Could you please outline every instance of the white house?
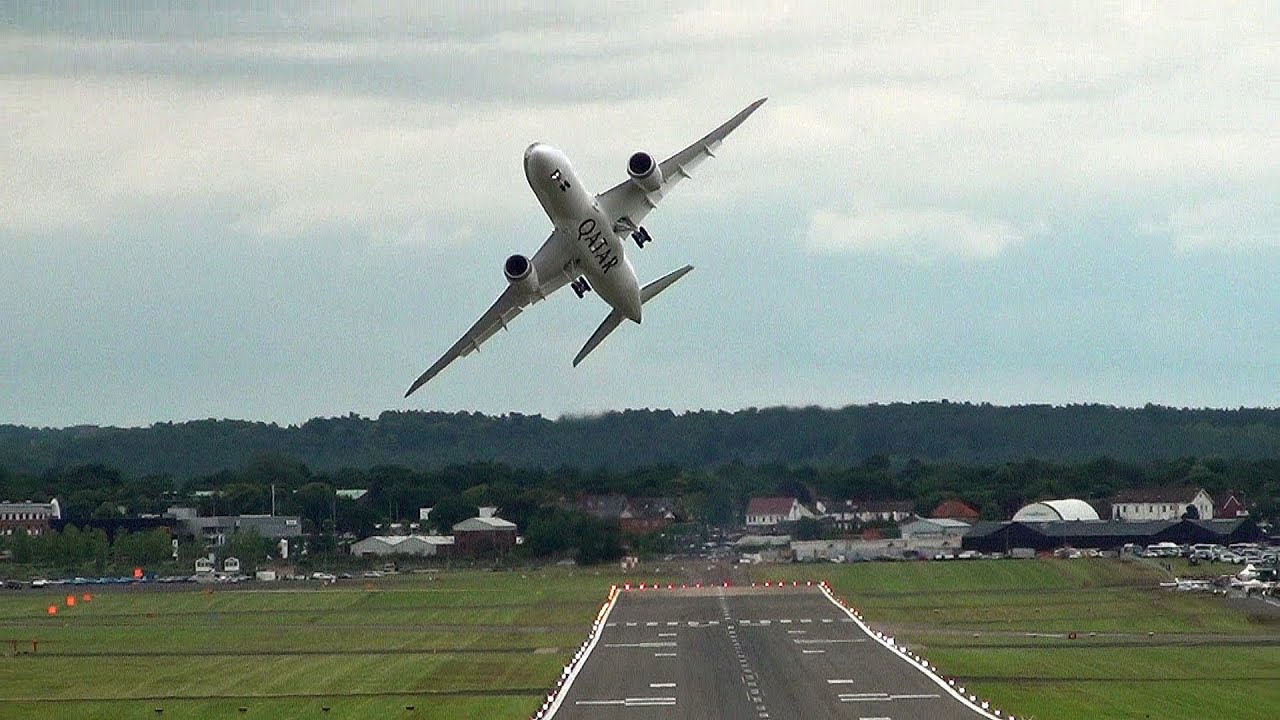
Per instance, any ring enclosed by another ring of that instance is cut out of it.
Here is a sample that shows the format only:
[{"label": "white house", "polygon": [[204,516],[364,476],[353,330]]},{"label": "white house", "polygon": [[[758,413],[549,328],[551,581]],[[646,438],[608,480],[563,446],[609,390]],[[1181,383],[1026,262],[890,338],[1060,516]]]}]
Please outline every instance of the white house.
[{"label": "white house", "polygon": [[1191,515],[1196,519],[1208,520],[1214,518],[1214,501],[1202,488],[1182,487],[1158,487],[1152,488],[1122,490],[1111,500],[1112,520],[1177,520],[1185,514]]},{"label": "white house", "polygon": [[751,527],[775,527],[781,523],[793,522],[805,517],[813,518],[813,514],[794,498],[786,497],[766,497],[764,498],[750,498],[746,513],[746,526]]}]

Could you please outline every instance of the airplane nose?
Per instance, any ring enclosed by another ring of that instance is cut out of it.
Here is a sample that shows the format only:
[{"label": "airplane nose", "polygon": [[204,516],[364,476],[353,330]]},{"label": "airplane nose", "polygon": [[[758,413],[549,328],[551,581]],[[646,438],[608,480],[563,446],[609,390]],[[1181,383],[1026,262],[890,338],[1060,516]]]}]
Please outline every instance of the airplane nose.
[{"label": "airplane nose", "polygon": [[529,145],[524,152],[524,165],[527,175],[530,170],[530,164],[535,158],[538,153],[539,149],[543,147],[543,143],[536,142]]}]

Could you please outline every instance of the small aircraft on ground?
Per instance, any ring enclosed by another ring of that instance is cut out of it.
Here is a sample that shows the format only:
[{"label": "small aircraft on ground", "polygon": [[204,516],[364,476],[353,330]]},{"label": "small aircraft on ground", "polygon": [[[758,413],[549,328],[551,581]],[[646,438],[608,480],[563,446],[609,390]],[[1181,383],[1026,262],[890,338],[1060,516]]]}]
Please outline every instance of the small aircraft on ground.
[{"label": "small aircraft on ground", "polygon": [[612,309],[572,362],[575,367],[626,318],[640,324],[643,305],[693,269],[689,264],[641,287],[624,248],[628,235],[641,249],[652,239],[640,222],[679,181],[691,178],[690,172],[713,153],[723,140],[768,99],[763,97],[693,144],[660,163],[645,151],[632,154],[627,162],[628,179],[600,194],[592,195],[576,175],[565,154],[550,145],[535,142],[524,152],[524,169],[528,183],[554,226],[551,235],[531,258],[516,253],[506,259],[502,269],[508,285],[495,302],[445,354],[415,380],[406,393],[406,398],[458,358],[468,355],[530,305],[541,300],[568,283],[580,299],[593,289]]}]

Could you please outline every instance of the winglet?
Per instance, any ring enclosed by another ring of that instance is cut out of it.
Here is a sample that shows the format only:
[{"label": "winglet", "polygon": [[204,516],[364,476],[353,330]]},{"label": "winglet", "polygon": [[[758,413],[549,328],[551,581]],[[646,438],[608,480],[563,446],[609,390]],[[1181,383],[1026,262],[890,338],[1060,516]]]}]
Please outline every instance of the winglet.
[{"label": "winglet", "polygon": [[[574,368],[607,337],[612,331],[616,329],[624,318],[617,310],[613,310],[602,322],[573,360]],[[641,298],[642,304],[647,302],[692,270],[693,266],[687,265],[645,285],[641,290]]]}]

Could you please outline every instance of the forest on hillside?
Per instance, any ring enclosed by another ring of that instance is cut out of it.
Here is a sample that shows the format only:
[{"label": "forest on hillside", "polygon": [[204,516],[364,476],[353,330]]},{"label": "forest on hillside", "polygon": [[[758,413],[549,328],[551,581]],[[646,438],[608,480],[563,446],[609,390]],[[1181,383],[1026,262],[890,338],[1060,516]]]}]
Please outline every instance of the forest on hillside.
[{"label": "forest on hillside", "polygon": [[1007,407],[942,401],[824,408],[775,408],[677,413],[666,410],[630,410],[585,417],[545,418],[537,415],[386,411],[375,419],[354,415],[313,419],[296,426],[238,420],[203,420],[128,428],[82,426],[58,429],[0,425],[0,469],[29,474],[99,463],[133,477],[163,475],[185,480],[244,466],[265,455],[281,455],[323,472],[394,465],[424,472],[464,463],[491,462],[518,468],[578,467],[619,471],[663,465],[703,469],[734,463],[853,467],[876,455],[895,461],[987,465],[1035,459],[1053,463],[1080,463],[1103,457],[1131,464],[1191,457],[1248,460],[1280,458],[1280,409],[1181,409],[1150,405],[1139,409],[1096,405],[1027,405]]}]

